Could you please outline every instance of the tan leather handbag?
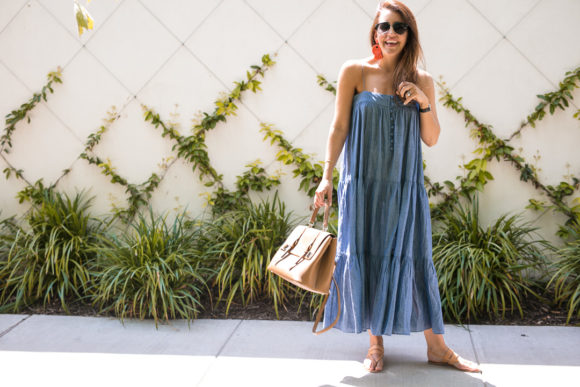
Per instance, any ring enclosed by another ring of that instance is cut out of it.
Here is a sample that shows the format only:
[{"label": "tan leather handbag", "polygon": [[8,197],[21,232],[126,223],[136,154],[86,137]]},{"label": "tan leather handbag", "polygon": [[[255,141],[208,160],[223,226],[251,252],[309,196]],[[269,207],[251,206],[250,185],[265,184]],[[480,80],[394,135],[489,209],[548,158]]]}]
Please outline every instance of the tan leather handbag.
[{"label": "tan leather handbag", "polygon": [[[335,265],[335,259],[337,244],[336,235],[327,232],[328,224],[329,206],[325,204],[323,230],[313,228],[319,208],[315,207],[308,226],[302,225],[297,226],[272,258],[267,269],[295,285],[306,290],[326,295],[319,309],[312,331],[316,335],[327,331],[337,323],[341,312],[340,293],[337,283],[333,276]],[[331,280],[333,280],[336,288],[338,299],[338,312],[336,318],[332,324],[325,329],[315,332],[325,307],[330,289]]]}]

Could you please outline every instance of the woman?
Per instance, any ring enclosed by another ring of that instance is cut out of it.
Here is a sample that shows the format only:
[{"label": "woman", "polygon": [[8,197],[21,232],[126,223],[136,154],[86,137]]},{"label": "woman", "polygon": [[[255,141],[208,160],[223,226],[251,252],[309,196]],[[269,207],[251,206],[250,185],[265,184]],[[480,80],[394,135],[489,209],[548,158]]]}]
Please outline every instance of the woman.
[{"label": "woman", "polygon": [[[431,224],[428,199],[424,185],[420,138],[428,146],[436,145],[440,130],[436,113],[434,84],[430,74],[418,68],[417,63],[422,54],[415,18],[410,10],[400,1],[386,1],[379,4],[370,35],[373,56],[359,60],[348,60],[341,68],[338,81],[335,113],[327,144],[324,176],[315,194],[314,205],[319,207],[332,202],[332,171],[343,148],[344,153],[338,190],[339,216],[335,277],[341,292],[342,313],[335,327],[345,332],[359,333],[366,328],[370,337],[370,347],[363,365],[368,371],[382,371],[384,350],[382,335],[401,334],[423,331],[428,347],[427,355],[429,362],[450,365],[465,371],[480,372],[478,365],[460,357],[446,345],[443,336],[444,331],[437,277],[432,261]],[[324,314],[323,327],[330,325],[337,313],[337,297],[332,283]]]}]

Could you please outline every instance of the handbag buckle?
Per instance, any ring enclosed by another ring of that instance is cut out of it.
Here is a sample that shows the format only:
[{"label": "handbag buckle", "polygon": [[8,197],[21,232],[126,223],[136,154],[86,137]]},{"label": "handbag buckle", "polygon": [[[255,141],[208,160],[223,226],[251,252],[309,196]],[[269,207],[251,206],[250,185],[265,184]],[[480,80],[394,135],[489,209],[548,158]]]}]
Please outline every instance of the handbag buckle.
[{"label": "handbag buckle", "polygon": [[312,253],[311,249],[314,243],[314,240],[307,248],[303,255],[296,261],[295,265],[290,268],[289,270],[291,270],[297,266],[308,257],[309,258],[312,254]]}]

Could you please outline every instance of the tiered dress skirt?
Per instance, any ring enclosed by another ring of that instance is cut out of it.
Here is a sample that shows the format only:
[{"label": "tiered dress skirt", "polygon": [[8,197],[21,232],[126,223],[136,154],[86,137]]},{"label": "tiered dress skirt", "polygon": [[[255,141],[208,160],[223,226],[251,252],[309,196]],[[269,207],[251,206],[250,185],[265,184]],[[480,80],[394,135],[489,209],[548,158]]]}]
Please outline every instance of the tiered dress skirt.
[{"label": "tiered dress skirt", "polygon": [[434,333],[443,334],[444,330],[437,276],[432,259],[431,219],[428,198],[424,185],[418,105],[414,102],[404,105],[398,96],[364,91],[353,97],[349,132],[343,148],[338,189],[338,225],[336,265],[334,275],[340,290],[340,301],[332,281],[322,324],[324,329],[335,320],[339,301],[342,309],[340,319],[334,327],[346,333],[360,333],[369,329],[373,335],[408,334],[432,328]]}]

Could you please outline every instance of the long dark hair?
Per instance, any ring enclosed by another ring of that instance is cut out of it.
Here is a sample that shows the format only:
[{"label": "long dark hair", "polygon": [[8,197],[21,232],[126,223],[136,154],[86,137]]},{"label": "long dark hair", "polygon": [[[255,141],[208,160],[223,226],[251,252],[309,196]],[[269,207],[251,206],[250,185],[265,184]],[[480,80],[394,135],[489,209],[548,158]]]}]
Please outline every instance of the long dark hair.
[{"label": "long dark hair", "polygon": [[378,22],[382,10],[387,9],[399,13],[405,23],[409,25],[407,32],[408,36],[400,58],[395,68],[393,76],[393,90],[397,90],[397,86],[403,81],[408,81],[416,83],[418,78],[417,65],[420,59],[425,68],[425,60],[419,40],[418,30],[416,20],[412,12],[406,5],[399,1],[395,0],[388,0],[379,3],[370,31],[370,39],[371,47],[377,43],[374,38],[375,30],[375,26]]}]

